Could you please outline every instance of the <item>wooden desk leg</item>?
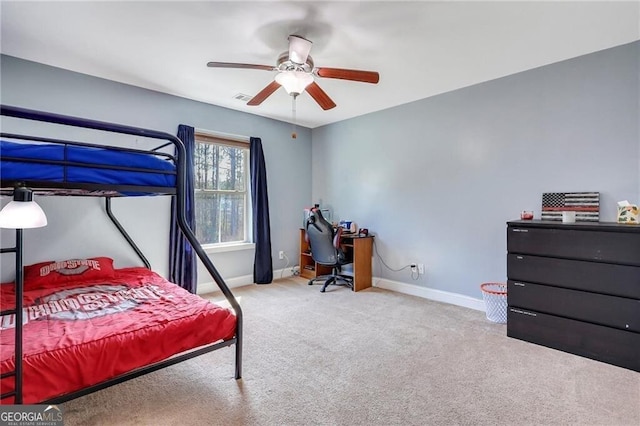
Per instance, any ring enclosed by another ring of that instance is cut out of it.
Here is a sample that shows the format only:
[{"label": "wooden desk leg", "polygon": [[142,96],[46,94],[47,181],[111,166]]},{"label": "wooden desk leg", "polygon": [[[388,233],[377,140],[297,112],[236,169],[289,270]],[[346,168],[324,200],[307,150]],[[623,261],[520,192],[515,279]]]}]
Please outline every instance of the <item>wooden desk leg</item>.
[{"label": "wooden desk leg", "polygon": [[373,238],[353,238],[354,250],[353,254],[354,258],[353,264],[354,276],[353,291],[356,292],[368,288],[372,286],[372,253]]}]

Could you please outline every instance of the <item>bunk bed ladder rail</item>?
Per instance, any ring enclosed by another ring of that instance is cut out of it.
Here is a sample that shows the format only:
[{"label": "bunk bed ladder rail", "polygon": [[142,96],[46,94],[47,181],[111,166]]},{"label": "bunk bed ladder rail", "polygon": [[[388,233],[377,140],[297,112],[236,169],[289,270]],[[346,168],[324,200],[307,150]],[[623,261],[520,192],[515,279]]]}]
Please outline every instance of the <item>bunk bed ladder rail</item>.
[{"label": "bunk bed ladder rail", "polygon": [[0,381],[14,376],[14,390],[0,395],[0,400],[14,396],[14,404],[22,404],[23,398],[22,392],[23,378],[23,361],[22,357],[23,349],[22,329],[23,317],[23,281],[22,238],[23,229],[16,229],[16,238],[15,247],[5,248],[0,249],[0,254],[9,253],[15,253],[16,275],[14,283],[15,287],[15,308],[0,311],[0,317],[7,315],[15,315],[15,328],[14,363],[15,365],[14,370],[0,374]]},{"label": "bunk bed ladder rail", "polygon": [[[235,378],[240,380],[242,371],[243,325],[243,314],[240,306],[222,277],[203,249],[186,221],[186,196],[184,189],[186,178],[186,150],[182,141],[175,136],[168,133],[136,127],[74,117],[32,110],[12,106],[0,105],[0,115],[37,121],[53,123],[102,131],[124,134],[168,141],[173,144],[176,150],[177,163],[176,206],[177,219],[180,229],[191,245],[199,258],[222,292],[236,314],[236,325],[235,336],[232,340],[236,347],[235,356]],[[22,272],[22,256],[19,260],[16,255],[16,264]]]},{"label": "bunk bed ladder rail", "polygon": [[189,226],[186,221],[186,198],[183,190],[186,177],[186,167],[184,163],[186,156],[185,147],[179,139],[173,138],[177,141],[176,146],[178,153],[178,189],[176,197],[177,202],[176,207],[178,225],[201,261],[218,286],[233,309],[236,315],[236,328],[235,343],[236,347],[235,360],[235,378],[240,379],[242,375],[242,341],[243,320],[241,308],[220,274],[198,241],[195,235]]}]

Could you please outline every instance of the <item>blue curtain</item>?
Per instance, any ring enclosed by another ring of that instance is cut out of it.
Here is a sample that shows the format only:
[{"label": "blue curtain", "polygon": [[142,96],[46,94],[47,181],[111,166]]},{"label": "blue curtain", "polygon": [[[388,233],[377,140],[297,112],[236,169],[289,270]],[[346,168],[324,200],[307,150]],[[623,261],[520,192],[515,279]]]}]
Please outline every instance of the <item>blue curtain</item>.
[{"label": "blue curtain", "polygon": [[[170,261],[169,261],[170,273],[169,280],[192,293],[196,293],[197,285],[197,262],[196,255],[191,245],[181,232],[177,220],[177,204],[174,196],[172,196],[170,234]],[[194,128],[186,125],[179,125],[177,137],[182,141],[186,149],[186,167],[185,188],[186,198],[185,207],[186,221],[195,235],[194,182],[194,163],[195,135]]]},{"label": "blue curtain", "polygon": [[250,137],[250,159],[251,189],[253,220],[253,235],[255,246],[255,253],[253,277],[256,284],[267,284],[272,282],[273,278],[273,271],[271,251],[269,208],[267,189],[267,181],[265,161],[260,138]]}]

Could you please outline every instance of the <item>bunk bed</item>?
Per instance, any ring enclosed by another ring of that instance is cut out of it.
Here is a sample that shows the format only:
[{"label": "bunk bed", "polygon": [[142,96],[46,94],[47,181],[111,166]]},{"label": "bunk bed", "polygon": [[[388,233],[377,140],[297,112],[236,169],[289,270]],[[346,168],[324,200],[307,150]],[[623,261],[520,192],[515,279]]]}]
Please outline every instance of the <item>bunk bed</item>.
[{"label": "bunk bed", "polygon": [[[106,214],[146,267],[114,269],[112,259],[105,257],[86,259],[58,259],[33,265],[23,265],[21,230],[16,230],[16,247],[2,247],[1,253],[15,253],[16,280],[0,285],[0,404],[61,403],[218,349],[235,345],[235,378],[240,380],[242,371],[242,311],[234,296],[198,242],[185,217],[186,148],[177,137],[164,132],[1,105],[0,115],[28,123],[43,122],[107,134],[163,141],[151,150],[75,141],[18,133],[0,133],[0,190],[5,196],[21,185],[39,194],[104,197]],[[110,209],[112,197],[167,195],[174,197],[178,226],[232,308],[223,308],[190,293],[151,271],[149,262]],[[176,154],[164,152],[173,145]]]}]

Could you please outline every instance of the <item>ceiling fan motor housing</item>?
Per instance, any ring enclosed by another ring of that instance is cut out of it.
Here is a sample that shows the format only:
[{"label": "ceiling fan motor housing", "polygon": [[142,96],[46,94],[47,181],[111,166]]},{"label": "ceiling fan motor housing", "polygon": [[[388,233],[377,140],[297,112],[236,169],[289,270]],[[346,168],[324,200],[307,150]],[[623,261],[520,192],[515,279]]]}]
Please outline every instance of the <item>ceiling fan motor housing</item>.
[{"label": "ceiling fan motor housing", "polygon": [[298,64],[294,62],[289,59],[289,52],[285,51],[279,55],[278,59],[276,63],[276,67],[277,71],[299,71],[308,73],[312,73],[314,67],[314,63],[312,58],[310,55],[308,56],[305,64]]}]

